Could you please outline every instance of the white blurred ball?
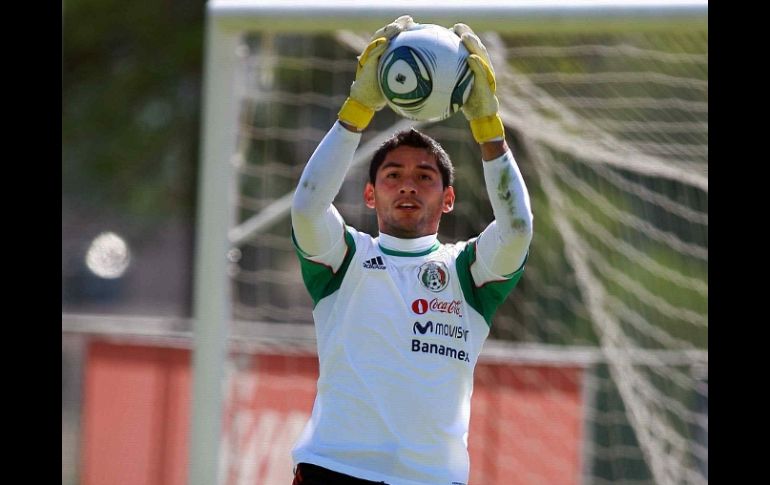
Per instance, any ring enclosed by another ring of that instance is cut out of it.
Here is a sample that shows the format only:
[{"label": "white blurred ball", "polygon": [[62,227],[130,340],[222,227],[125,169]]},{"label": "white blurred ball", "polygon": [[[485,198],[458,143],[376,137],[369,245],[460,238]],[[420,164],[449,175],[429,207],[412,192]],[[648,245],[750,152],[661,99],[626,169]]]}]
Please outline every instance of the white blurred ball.
[{"label": "white blurred ball", "polygon": [[451,30],[441,26],[432,24],[418,24],[411,29],[401,33],[391,40],[388,47],[379,60],[378,73],[378,80],[384,96],[389,107],[398,114],[408,119],[423,121],[440,121],[457,112],[467,100],[473,81],[473,74],[467,63],[468,52],[458,36]]}]

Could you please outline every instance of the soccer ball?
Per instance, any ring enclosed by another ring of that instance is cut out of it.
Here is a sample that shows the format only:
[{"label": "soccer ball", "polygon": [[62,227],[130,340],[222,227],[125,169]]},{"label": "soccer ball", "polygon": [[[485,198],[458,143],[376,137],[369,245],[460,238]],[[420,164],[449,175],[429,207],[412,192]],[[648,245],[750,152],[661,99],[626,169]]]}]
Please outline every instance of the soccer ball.
[{"label": "soccer ball", "polygon": [[381,56],[378,67],[378,79],[382,92],[389,107],[398,114],[408,119],[423,121],[440,121],[457,112],[468,98],[473,81],[473,74],[467,63],[468,51],[454,32],[442,26],[431,24],[417,24],[412,28],[401,33],[390,41],[388,48]]}]

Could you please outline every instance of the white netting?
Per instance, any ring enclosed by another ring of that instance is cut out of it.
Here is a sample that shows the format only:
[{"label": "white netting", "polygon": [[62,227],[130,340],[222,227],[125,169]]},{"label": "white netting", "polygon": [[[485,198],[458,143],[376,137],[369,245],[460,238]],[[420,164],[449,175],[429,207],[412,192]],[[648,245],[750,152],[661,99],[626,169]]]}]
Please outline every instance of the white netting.
[{"label": "white netting", "polygon": [[[491,338],[505,341],[600,348],[603,356],[587,380],[583,479],[589,483],[707,483],[708,164],[708,37],[705,30],[664,30],[641,33],[481,34],[496,67],[501,108],[510,143],[531,193],[536,231],[523,280],[495,317]],[[302,284],[298,263],[291,244],[288,211],[292,191],[308,158],[335,119],[354,76],[355,57],[368,40],[368,33],[339,32],[328,35],[264,34],[245,37],[241,50],[239,150],[236,158],[238,226],[231,233],[238,249],[232,252],[233,315],[243,324],[312,323],[311,301]],[[484,186],[479,151],[461,114],[439,123],[419,127],[443,144],[456,166],[457,208],[441,222],[440,239],[447,243],[477,235],[493,217]],[[353,168],[335,203],[348,224],[375,234],[375,217],[361,202],[370,153],[385,138],[401,127],[417,126],[384,109],[365,134]]]}]

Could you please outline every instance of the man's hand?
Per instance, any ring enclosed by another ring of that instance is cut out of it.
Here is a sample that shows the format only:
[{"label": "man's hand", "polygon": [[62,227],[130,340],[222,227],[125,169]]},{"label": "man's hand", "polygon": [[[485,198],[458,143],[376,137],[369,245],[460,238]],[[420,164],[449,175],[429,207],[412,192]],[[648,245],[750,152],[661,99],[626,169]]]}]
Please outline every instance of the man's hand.
[{"label": "man's hand", "polygon": [[386,103],[377,79],[377,70],[379,58],[387,48],[388,42],[397,35],[415,25],[411,16],[406,15],[398,18],[393,22],[377,30],[374,34],[369,44],[358,58],[358,62],[355,79],[351,87],[349,96],[343,105],[338,115],[340,121],[358,131],[362,131],[370,122],[375,112],[383,108]]},{"label": "man's hand", "polygon": [[493,141],[501,141],[504,137],[504,128],[499,113],[499,104],[496,94],[496,81],[494,72],[487,49],[470,27],[462,23],[454,24],[453,30],[459,37],[470,54],[467,61],[474,74],[474,82],[467,100],[462,107],[463,113],[470,123],[471,130],[476,141],[481,144]]}]

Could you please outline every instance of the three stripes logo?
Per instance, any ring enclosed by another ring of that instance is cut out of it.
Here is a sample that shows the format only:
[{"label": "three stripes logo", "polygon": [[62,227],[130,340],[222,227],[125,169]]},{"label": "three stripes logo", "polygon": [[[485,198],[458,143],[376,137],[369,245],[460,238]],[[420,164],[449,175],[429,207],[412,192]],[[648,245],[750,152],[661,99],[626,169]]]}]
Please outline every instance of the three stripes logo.
[{"label": "three stripes logo", "polygon": [[385,270],[386,268],[385,264],[381,256],[378,256],[363,262],[363,268],[372,269],[378,269]]}]

